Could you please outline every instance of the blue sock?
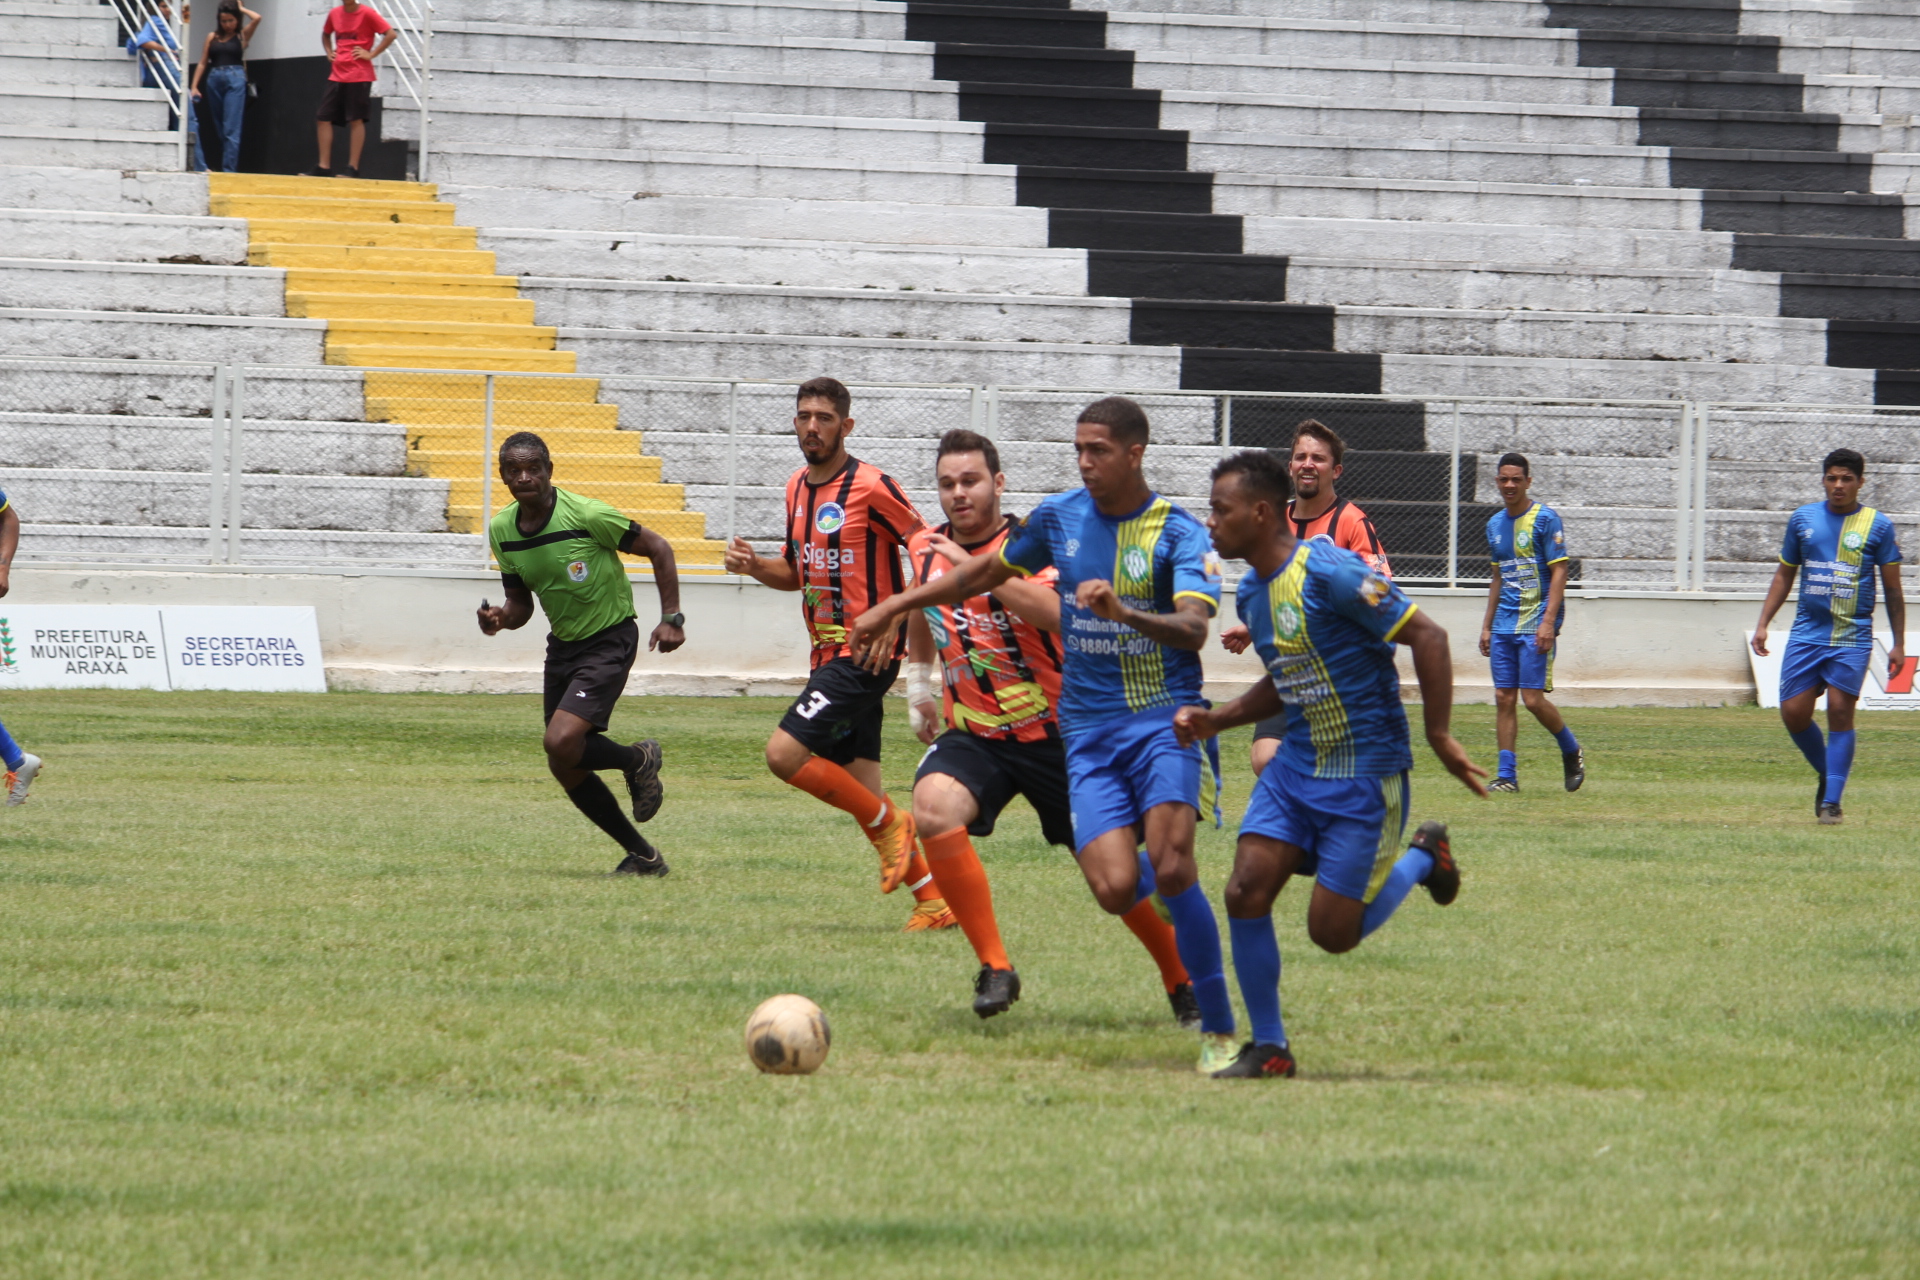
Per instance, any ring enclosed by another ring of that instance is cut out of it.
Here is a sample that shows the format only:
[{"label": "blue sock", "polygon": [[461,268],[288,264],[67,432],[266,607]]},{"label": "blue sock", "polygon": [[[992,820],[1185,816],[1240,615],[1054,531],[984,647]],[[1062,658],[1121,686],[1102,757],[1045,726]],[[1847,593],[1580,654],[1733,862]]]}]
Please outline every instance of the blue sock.
[{"label": "blue sock", "polygon": [[1138,867],[1138,876],[1134,901],[1135,905],[1157,891],[1157,877],[1151,861],[1143,847],[1137,851]]},{"label": "blue sock", "polygon": [[1554,735],[1563,754],[1571,754],[1579,750],[1579,743],[1571,729],[1563,724],[1563,728]]},{"label": "blue sock", "polygon": [[1249,1018],[1251,1039],[1256,1043],[1286,1046],[1287,1040],[1282,1021],[1279,988],[1282,964],[1271,915],[1250,919],[1228,918],[1236,973]]},{"label": "blue sock", "polygon": [[1827,772],[1828,747],[1818,724],[1810,723],[1807,727],[1789,735],[1816,773],[1824,777]]},{"label": "blue sock", "polygon": [[1389,919],[1413,888],[1424,881],[1433,868],[1433,857],[1423,849],[1409,848],[1397,862],[1373,902],[1367,905],[1364,911],[1361,929],[1362,938],[1369,936]]},{"label": "blue sock", "polygon": [[1501,750],[1499,754],[1498,777],[1510,779],[1517,779],[1517,760],[1515,752],[1508,750]]},{"label": "blue sock", "polygon": [[1834,731],[1829,734],[1826,755],[1826,787],[1825,798],[1827,802],[1836,804],[1840,802],[1850,771],[1855,749],[1856,731]]},{"label": "blue sock", "polygon": [[1185,891],[1176,895],[1161,894],[1172,916],[1179,956],[1189,973],[1202,1014],[1202,1032],[1231,1035],[1235,1026],[1229,991],[1223,969],[1223,959],[1219,933],[1213,909],[1197,881]]},{"label": "blue sock", "polygon": [[23,763],[24,753],[7,732],[4,725],[0,725],[0,760],[4,760],[7,770],[15,770]]}]

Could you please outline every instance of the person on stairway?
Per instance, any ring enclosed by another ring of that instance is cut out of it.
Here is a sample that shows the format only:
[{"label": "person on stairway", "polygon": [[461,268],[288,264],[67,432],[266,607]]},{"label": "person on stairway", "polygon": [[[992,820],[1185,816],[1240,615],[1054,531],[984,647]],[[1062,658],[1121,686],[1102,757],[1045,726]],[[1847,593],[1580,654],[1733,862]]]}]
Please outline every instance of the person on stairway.
[{"label": "person on stairway", "polygon": [[[172,103],[171,90],[181,84],[178,41],[174,33],[172,8],[168,0],[157,0],[155,14],[125,43],[125,52],[140,61],[141,87],[169,89],[168,133],[180,129],[180,116]],[[188,130],[191,150],[191,171],[200,172],[206,170],[196,118],[195,127]],[[183,5],[181,19],[183,28],[191,21],[190,5]]]},{"label": "person on stairway", "polygon": [[263,16],[237,3],[222,3],[216,17],[216,29],[207,35],[202,57],[195,69],[191,94],[196,103],[202,100],[203,90],[211,93],[211,119],[221,142],[221,170],[236,173],[242,132],[244,109],[250,91],[243,56],[261,22]]},{"label": "person on stairway", "polygon": [[333,67],[317,113],[318,163],[306,176],[333,177],[334,126],[343,124],[349,128],[349,162],[343,176],[357,179],[364,146],[371,91],[377,75],[374,61],[396,39],[391,25],[369,5],[345,0],[328,14],[323,26],[322,45]]}]

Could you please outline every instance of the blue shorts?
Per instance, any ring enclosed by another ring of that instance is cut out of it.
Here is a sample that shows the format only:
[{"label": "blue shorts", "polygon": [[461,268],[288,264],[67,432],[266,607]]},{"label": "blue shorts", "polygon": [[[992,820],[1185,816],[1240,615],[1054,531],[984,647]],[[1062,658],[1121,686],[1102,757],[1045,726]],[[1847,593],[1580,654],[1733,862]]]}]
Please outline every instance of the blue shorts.
[{"label": "blue shorts", "polygon": [[1782,702],[1808,690],[1826,686],[1857,697],[1862,689],[1872,651],[1868,648],[1842,648],[1790,638],[1783,653],[1779,696]]},{"label": "blue shorts", "polygon": [[1171,722],[1177,707],[1157,708],[1088,726],[1064,738],[1075,853],[1109,830],[1141,825],[1147,811],[1161,804],[1178,801],[1202,810],[1203,753],[1199,746],[1181,747],[1175,739]]},{"label": "blue shorts", "polygon": [[1551,692],[1553,661],[1557,643],[1544,654],[1538,651],[1535,632],[1516,634],[1492,634],[1490,654],[1493,686],[1497,689],[1534,689]]},{"label": "blue shorts", "polygon": [[1296,846],[1305,854],[1295,873],[1315,877],[1320,885],[1341,896],[1371,904],[1405,847],[1404,832],[1410,795],[1408,772],[1382,777],[1327,779],[1296,772],[1277,756],[1260,776],[1254,788],[1239,834],[1267,837]]}]

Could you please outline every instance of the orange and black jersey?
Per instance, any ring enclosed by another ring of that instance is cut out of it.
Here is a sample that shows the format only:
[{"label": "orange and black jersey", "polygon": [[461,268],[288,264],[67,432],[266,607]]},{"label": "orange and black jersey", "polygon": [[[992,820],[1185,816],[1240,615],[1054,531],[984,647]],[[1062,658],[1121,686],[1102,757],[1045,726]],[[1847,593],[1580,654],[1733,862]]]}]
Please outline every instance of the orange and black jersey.
[{"label": "orange and black jersey", "polygon": [[1390,565],[1373,524],[1361,509],[1343,498],[1338,498],[1329,509],[1309,521],[1293,518],[1294,502],[1288,504],[1288,518],[1296,538],[1301,542],[1324,537],[1335,545],[1359,554],[1375,572],[1391,579]]},{"label": "orange and black jersey", "polygon": [[[794,567],[801,586],[803,610],[812,646],[811,665],[816,668],[847,651],[848,626],[869,608],[905,588],[900,556],[908,538],[926,525],[897,483],[877,468],[850,458],[843,469],[821,484],[810,484],[804,467],[795,472],[786,485],[786,537],[783,555]],[[904,650],[904,637],[896,642],[895,658]]]},{"label": "orange and black jersey", "polygon": [[[942,661],[945,716],[953,726],[983,738],[1030,742],[1059,739],[1056,711],[1061,689],[1061,651],[1058,638],[1019,618],[991,593],[982,593],[956,605],[931,606],[924,610]],[[909,539],[909,551],[916,584],[943,576],[950,566],[922,530]],[[1011,521],[992,537],[975,545],[962,544],[969,553],[996,553],[1012,528]],[[1050,567],[1027,580],[1053,588],[1058,572]],[[942,525],[939,533],[952,538],[951,525]]]}]

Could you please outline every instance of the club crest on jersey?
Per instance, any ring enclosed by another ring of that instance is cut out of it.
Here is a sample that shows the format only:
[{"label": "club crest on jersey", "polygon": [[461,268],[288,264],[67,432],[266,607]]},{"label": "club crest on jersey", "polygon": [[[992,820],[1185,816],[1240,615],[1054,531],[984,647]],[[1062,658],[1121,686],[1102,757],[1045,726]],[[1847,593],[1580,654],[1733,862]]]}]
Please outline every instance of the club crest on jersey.
[{"label": "club crest on jersey", "polygon": [[1065,554],[1069,557],[1077,556],[1080,546],[1080,541],[1076,538],[1068,538],[1064,545]]},{"label": "club crest on jersey", "polygon": [[1370,575],[1362,580],[1358,593],[1369,607],[1378,607],[1388,594],[1388,584],[1379,577]]},{"label": "club crest on jersey", "polygon": [[829,502],[817,509],[815,520],[815,527],[818,532],[824,534],[831,534],[839,530],[845,523],[845,510],[839,503]]},{"label": "club crest on jersey", "polygon": [[1122,566],[1127,576],[1133,579],[1143,579],[1148,575],[1149,563],[1147,555],[1141,548],[1129,546],[1122,554]]},{"label": "club crest on jersey", "polygon": [[1275,621],[1276,631],[1283,640],[1291,641],[1297,638],[1301,630],[1303,621],[1301,613],[1295,605],[1290,602],[1282,601],[1275,610]]},{"label": "club crest on jersey", "polygon": [[1858,530],[1847,532],[1843,538],[1844,547],[1851,551],[1858,551],[1864,546],[1865,538]]},{"label": "club crest on jersey", "polygon": [[1523,552],[1530,551],[1532,547],[1532,536],[1530,531],[1522,529],[1515,533],[1515,543],[1517,550]]},{"label": "club crest on jersey", "polygon": [[582,560],[575,560],[568,563],[566,570],[569,579],[576,583],[582,583],[588,579],[590,570],[588,564]]}]

